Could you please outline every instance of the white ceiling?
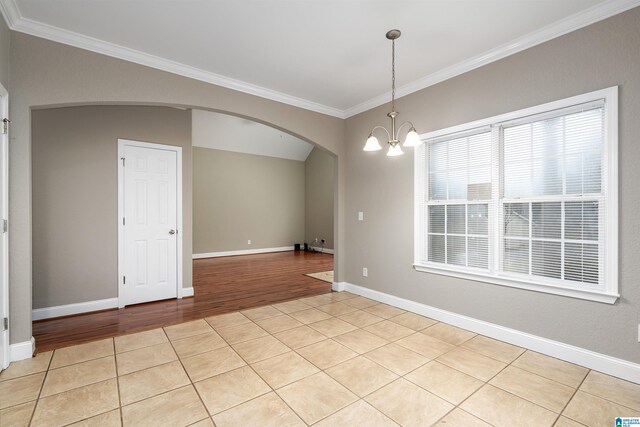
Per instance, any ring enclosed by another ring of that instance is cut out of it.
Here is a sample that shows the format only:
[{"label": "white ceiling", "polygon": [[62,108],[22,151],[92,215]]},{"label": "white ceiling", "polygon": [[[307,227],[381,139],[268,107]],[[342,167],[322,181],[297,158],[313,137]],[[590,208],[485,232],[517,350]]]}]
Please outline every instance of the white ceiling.
[{"label": "white ceiling", "polygon": [[268,126],[249,120],[228,115],[199,110],[192,110],[192,145],[199,147],[281,158],[301,161],[305,161],[314,147],[307,142]]},{"label": "white ceiling", "polygon": [[347,117],[388,101],[390,81],[390,43],[384,36],[388,29],[399,28],[403,34],[397,42],[397,83],[399,96],[409,93],[638,5],[639,0],[184,0],[0,0],[0,8],[12,29],[104,53],[339,117]]}]

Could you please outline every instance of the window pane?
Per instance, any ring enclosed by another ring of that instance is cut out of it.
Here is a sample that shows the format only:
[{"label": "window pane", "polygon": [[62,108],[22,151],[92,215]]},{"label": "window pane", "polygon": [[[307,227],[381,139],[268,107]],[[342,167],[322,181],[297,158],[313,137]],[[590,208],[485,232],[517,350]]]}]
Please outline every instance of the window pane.
[{"label": "window pane", "polygon": [[598,231],[599,213],[597,201],[588,201],[584,202],[565,202],[565,238],[575,240],[598,240]]},{"label": "window pane", "polygon": [[532,192],[532,166],[531,162],[519,162],[515,163],[508,163],[504,165],[504,193],[505,197],[521,197],[530,196]]},{"label": "window pane", "polygon": [[561,277],[561,242],[532,241],[532,275],[542,276],[560,279]]},{"label": "window pane", "polygon": [[488,205],[484,204],[478,204],[476,205],[468,205],[468,217],[467,221],[468,225],[468,233],[473,234],[488,235]]},{"label": "window pane", "polygon": [[468,165],[468,137],[451,140],[448,142],[447,169],[451,170],[452,169],[466,168]]},{"label": "window pane", "polygon": [[595,284],[599,283],[599,267],[598,244],[565,243],[565,279],[579,282]]},{"label": "window pane", "polygon": [[532,131],[531,124],[525,124],[504,129],[503,131],[504,141],[504,160],[505,164],[509,164],[531,158]]},{"label": "window pane", "polygon": [[566,167],[567,171],[566,178],[567,194],[580,194],[599,193],[601,190],[601,157],[599,153],[589,153],[587,154],[580,154],[568,155],[566,158]]},{"label": "window pane", "polygon": [[429,233],[445,233],[445,206],[429,206]]},{"label": "window pane", "polygon": [[559,195],[563,193],[562,158],[544,158],[542,159],[534,159],[532,163],[533,171],[532,189],[535,196],[548,195]]},{"label": "window pane", "polygon": [[466,245],[465,240],[467,239],[463,236],[447,236],[447,264],[466,266]]},{"label": "window pane", "polygon": [[428,253],[429,261],[433,262],[444,263],[445,261],[445,236],[439,235],[428,235],[429,244]]},{"label": "window pane", "polygon": [[558,157],[563,154],[564,122],[564,117],[555,117],[539,121],[531,124],[532,138],[532,154],[533,158],[543,158]]},{"label": "window pane", "polygon": [[447,179],[446,172],[439,173],[429,173],[429,200],[445,200],[447,197]]},{"label": "window pane", "polygon": [[491,132],[486,132],[480,134],[469,136],[469,158],[473,165],[491,165]]},{"label": "window pane", "polygon": [[448,200],[457,199],[467,199],[467,176],[468,172],[465,168],[465,170],[457,170],[448,172],[448,178],[447,182],[448,188]]},{"label": "window pane", "polygon": [[446,142],[440,142],[438,143],[433,143],[429,144],[429,171],[434,172],[446,170],[447,160],[447,146]]},{"label": "window pane", "polygon": [[565,116],[565,149],[567,153],[585,152],[594,150],[596,151],[600,150],[603,138],[603,128],[604,108],[597,108],[591,110],[583,111]]},{"label": "window pane", "polygon": [[601,190],[601,157],[600,153],[592,153],[585,154],[583,162],[583,177],[582,181],[583,185],[583,194],[594,193],[599,193]]},{"label": "window pane", "polygon": [[527,274],[529,273],[529,241],[525,240],[520,240],[504,239],[504,249],[503,270],[507,272],[511,272]]},{"label": "window pane", "polygon": [[468,266],[470,267],[486,269],[488,268],[488,238],[481,238],[469,237],[468,240]]},{"label": "window pane", "polygon": [[529,237],[529,203],[510,203],[504,205],[504,236],[510,236]]},{"label": "window pane", "polygon": [[532,211],[532,219],[533,237],[542,238],[561,239],[561,202],[543,202],[541,203],[532,203],[531,209]]},{"label": "window pane", "polygon": [[465,219],[465,211],[466,205],[447,205],[447,233],[460,234],[465,234],[466,230]]}]

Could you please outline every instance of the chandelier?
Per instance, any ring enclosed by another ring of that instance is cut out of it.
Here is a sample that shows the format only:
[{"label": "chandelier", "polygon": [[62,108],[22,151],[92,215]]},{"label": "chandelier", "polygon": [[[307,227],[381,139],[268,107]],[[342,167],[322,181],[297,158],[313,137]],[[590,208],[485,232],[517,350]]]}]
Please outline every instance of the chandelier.
[{"label": "chandelier", "polygon": [[373,134],[376,130],[381,129],[385,131],[388,137],[388,142],[389,148],[387,152],[387,156],[398,156],[403,154],[399,141],[400,132],[405,125],[410,127],[405,137],[403,146],[408,147],[414,147],[421,144],[420,138],[414,126],[411,122],[407,121],[403,123],[396,129],[396,118],[399,114],[395,109],[395,40],[399,38],[401,34],[400,30],[394,29],[386,32],[386,38],[392,41],[392,90],[391,111],[386,115],[391,118],[391,133],[384,126],[375,126],[371,131],[363,149],[365,151],[380,151],[382,148],[377,138]]}]

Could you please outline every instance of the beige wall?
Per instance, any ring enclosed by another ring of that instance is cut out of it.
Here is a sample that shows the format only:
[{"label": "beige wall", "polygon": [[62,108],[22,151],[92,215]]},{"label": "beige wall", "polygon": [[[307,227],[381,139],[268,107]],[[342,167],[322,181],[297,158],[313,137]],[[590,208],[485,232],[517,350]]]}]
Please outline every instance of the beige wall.
[{"label": "beige wall", "polygon": [[[193,147],[193,202],[194,254],[291,246],[296,243],[302,243],[304,238],[305,196],[305,162],[299,161],[197,147]],[[253,240],[249,246],[247,240]]]},{"label": "beige wall", "polygon": [[183,155],[183,287],[192,287],[191,248],[191,111],[164,107],[112,106],[87,106],[36,110],[32,112],[33,292],[33,309],[118,297],[117,232],[118,138],[181,146]]},{"label": "beige wall", "polygon": [[334,249],[333,232],[333,227],[334,223],[333,219],[334,211],[333,201],[334,193],[334,157],[329,153],[318,148],[314,148],[309,155],[305,163],[305,241],[310,244],[316,238],[325,240],[324,248]]},{"label": "beige wall", "polygon": [[0,19],[0,82],[8,91],[9,87],[9,61],[10,39],[10,31],[8,28],[4,19]]},{"label": "beige wall", "polygon": [[304,140],[315,143],[336,154],[338,158],[336,208],[337,227],[334,236],[338,240],[336,262],[337,278],[340,280],[343,261],[340,249],[343,242],[341,226],[344,196],[344,165],[342,161],[345,124],[343,120],[157,70],[20,33],[11,32],[10,76],[12,93],[11,116],[13,120],[10,159],[10,215],[12,219],[10,238],[10,291],[11,343],[26,342],[31,336],[32,263],[31,202],[31,112],[32,107],[94,103],[173,105],[204,108],[246,117],[286,131]]},{"label": "beige wall", "polygon": [[[457,313],[638,363],[640,359],[638,328],[640,309],[638,215],[640,208],[640,142],[640,7],[400,99],[397,103],[402,119],[413,121],[420,132],[427,132],[620,84],[619,118],[620,250],[620,300],[614,305],[592,302],[413,271],[413,155],[390,159],[382,153],[366,153],[361,149],[372,126],[386,122],[387,105],[347,119],[346,256],[347,260],[346,281]],[[365,222],[357,222],[357,211],[365,211]],[[361,276],[362,266],[368,266],[368,279]]]}]

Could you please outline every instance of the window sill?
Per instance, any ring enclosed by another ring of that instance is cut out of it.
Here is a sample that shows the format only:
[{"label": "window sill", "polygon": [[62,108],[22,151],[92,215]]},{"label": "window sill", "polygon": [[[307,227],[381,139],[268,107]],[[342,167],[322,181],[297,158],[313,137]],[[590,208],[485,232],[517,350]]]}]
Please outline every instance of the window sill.
[{"label": "window sill", "polygon": [[516,278],[499,277],[479,272],[465,271],[455,270],[439,266],[419,264],[412,265],[416,271],[436,274],[476,281],[534,291],[593,301],[609,304],[614,304],[619,298],[619,294],[590,290],[586,290],[556,286],[515,279]]}]

